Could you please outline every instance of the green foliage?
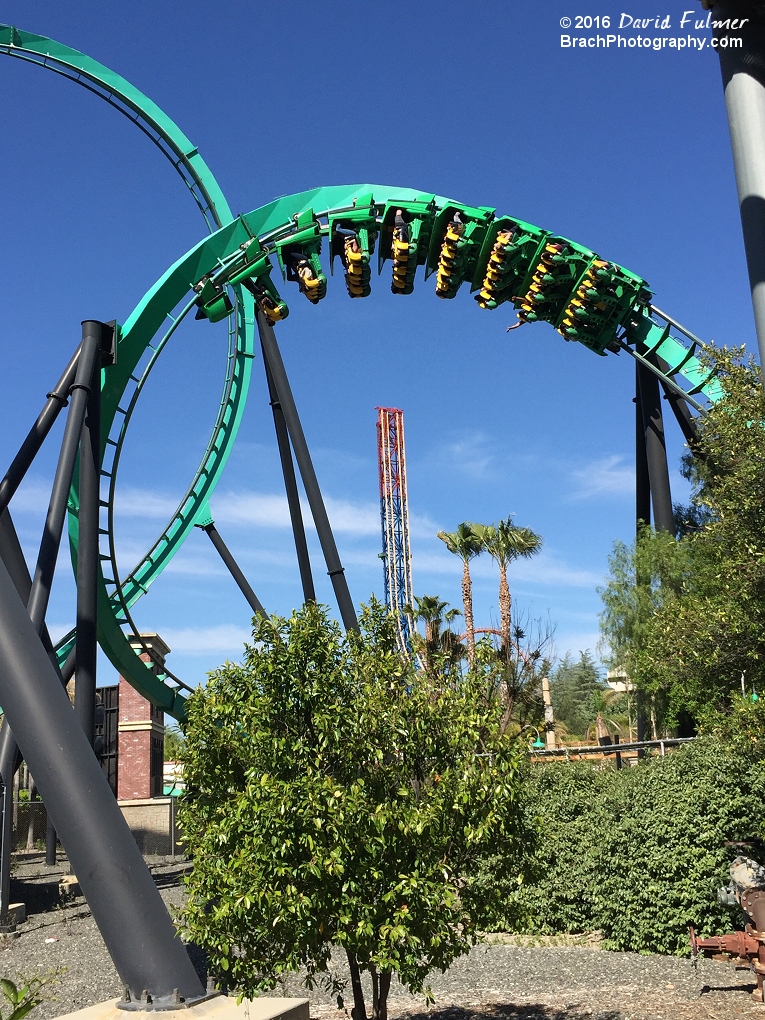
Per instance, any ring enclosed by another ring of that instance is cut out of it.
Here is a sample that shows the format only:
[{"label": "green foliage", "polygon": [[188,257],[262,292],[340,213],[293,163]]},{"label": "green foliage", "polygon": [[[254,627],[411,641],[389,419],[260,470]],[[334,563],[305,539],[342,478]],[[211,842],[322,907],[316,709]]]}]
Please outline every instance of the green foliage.
[{"label": "green foliage", "polygon": [[669,601],[674,601],[691,575],[692,567],[687,543],[676,541],[673,535],[642,527],[636,541],[629,547],[621,542],[616,542],[609,560],[610,575],[607,584],[600,592],[604,608],[600,617],[601,633],[611,651],[611,665],[625,667],[631,678],[639,683],[640,655],[648,643],[655,615]]},{"label": "green foliage", "polygon": [[164,740],[164,761],[176,761],[180,759],[183,753],[185,743],[185,739],[184,735],[178,726],[170,726],[165,729]]},{"label": "green foliage", "polygon": [[[765,801],[765,777],[759,760],[752,755],[742,756],[709,737],[665,756],[648,759],[631,769],[593,768],[592,763],[546,763],[530,769],[525,804],[530,805],[539,828],[534,868],[535,880],[508,892],[512,909],[528,918],[522,930],[538,934],[602,930],[608,948],[629,951],[687,954],[688,927],[692,924],[704,935],[719,934],[741,924],[741,919],[716,903],[716,889],[729,881],[728,868],[734,854],[724,843],[760,835]],[[502,924],[503,918],[493,917],[494,924]]]},{"label": "green foliage", "polygon": [[567,654],[550,676],[550,693],[556,722],[564,725],[568,733],[583,737],[596,716],[596,695],[603,691],[603,683],[599,671],[589,651],[583,651],[578,662],[572,662]]},{"label": "green foliage", "polygon": [[745,671],[748,687],[765,688],[765,415],[765,403],[759,367],[740,350],[709,349],[706,359],[715,366],[725,395],[698,422],[699,439],[696,459],[685,467],[696,488],[678,543],[669,537],[645,533],[631,551],[617,545],[612,562],[612,576],[603,594],[602,629],[616,662],[623,665],[639,687],[650,692],[670,725],[687,711],[709,730],[717,728],[739,690],[741,673]]},{"label": "green foliage", "polygon": [[423,668],[431,675],[456,673],[461,676],[460,667],[461,662],[465,657],[465,650],[459,639],[459,634],[450,629],[450,624],[462,614],[456,608],[448,608],[448,603],[436,596],[424,595],[414,597],[414,605],[408,604],[404,606],[404,611],[413,621],[424,623],[425,631],[424,637],[412,626],[412,639],[414,650],[421,658]]},{"label": "green foliage", "polygon": [[26,983],[21,987],[17,986],[13,981],[5,978],[0,978],[0,989],[5,999],[11,1008],[9,1012],[0,1012],[0,1020],[21,1020],[44,1000],[40,993],[44,986],[54,979],[55,975],[51,974],[46,976],[23,979]]},{"label": "green foliage", "polygon": [[[500,704],[473,675],[438,684],[419,674],[397,652],[391,617],[375,601],[362,615],[361,634],[342,635],[323,609],[309,604],[288,619],[258,620],[242,665],[225,664],[189,699],[183,766],[188,791],[181,807],[181,822],[194,863],[185,918],[187,935],[207,949],[213,967],[245,996],[272,987],[280,972],[306,967],[310,978],[326,970],[332,944],[346,949],[352,968],[369,969],[381,992],[374,1013],[382,1018],[391,971],[411,990],[420,990],[430,969],[444,969],[473,943],[489,890],[471,878],[488,850],[502,852],[504,872],[520,873],[518,792],[522,747],[499,733]],[[356,996],[355,1017],[362,1018],[365,1008]]]}]

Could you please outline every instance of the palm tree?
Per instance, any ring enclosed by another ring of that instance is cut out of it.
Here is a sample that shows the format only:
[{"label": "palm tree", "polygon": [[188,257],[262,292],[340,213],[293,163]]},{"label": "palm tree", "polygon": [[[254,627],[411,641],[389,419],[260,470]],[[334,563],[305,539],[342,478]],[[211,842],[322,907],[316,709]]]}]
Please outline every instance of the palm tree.
[{"label": "palm tree", "polygon": [[[434,665],[434,660],[439,657],[445,657],[449,665],[455,665],[464,655],[464,650],[460,644],[458,635],[449,629],[449,624],[457,617],[461,615],[458,609],[447,609],[448,603],[435,596],[425,595],[421,597],[414,596],[415,605],[408,604],[404,606],[404,612],[414,620],[425,623],[425,638],[418,637],[419,650],[422,654],[425,669],[431,671]],[[445,624],[447,629],[441,630]]]},{"label": "palm tree", "polygon": [[472,586],[469,568],[469,561],[483,550],[482,544],[472,525],[467,522],[460,523],[455,532],[450,532],[439,531],[436,536],[445,543],[449,551],[462,559],[463,563],[462,592],[469,666],[473,664],[475,651],[475,635],[472,605]]},{"label": "palm tree", "polygon": [[482,549],[488,552],[498,565],[500,574],[499,595],[501,642],[502,653],[507,657],[510,651],[512,599],[507,579],[507,569],[510,563],[519,558],[527,558],[540,551],[542,544],[542,537],[530,529],[517,526],[509,518],[501,521],[496,525],[471,525],[472,531],[479,539]]}]

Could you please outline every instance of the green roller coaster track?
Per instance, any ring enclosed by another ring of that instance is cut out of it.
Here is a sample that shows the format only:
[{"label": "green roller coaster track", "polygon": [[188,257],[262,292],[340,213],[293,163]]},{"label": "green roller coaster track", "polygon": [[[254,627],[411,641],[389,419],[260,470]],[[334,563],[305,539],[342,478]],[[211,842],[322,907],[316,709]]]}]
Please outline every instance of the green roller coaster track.
[{"label": "green roller coaster track", "polygon": [[[274,256],[282,272],[315,304],[326,292],[327,283],[319,257],[323,240],[328,239],[330,269],[339,255],[350,297],[365,297],[370,291],[370,261],[376,247],[379,271],[391,260],[393,293],[408,294],[413,289],[418,267],[436,276],[436,295],[451,300],[466,283],[482,309],[512,303],[520,324],[547,320],[567,341],[578,342],[598,355],[624,350],[649,364],[666,384],[703,412],[697,394],[715,402],[722,393],[718,382],[696,357],[697,339],[654,307],[645,280],[572,241],[486,207],[473,207],[416,190],[368,184],[319,188],[278,199],[234,220],[212,175],[196,149],[165,114],[125,80],[84,55],[45,38],[0,25],[0,52],[30,60],[82,83],[132,118],[163,149],[186,181],[213,232],[183,256],[149,290],[121,329],[115,364],[102,371],[102,476],[108,481],[107,526],[101,532],[108,575],[101,571],[99,589],[99,642],[115,668],[152,702],[179,720],[185,716],[184,684],[168,673],[158,674],[139,658],[130,609],[172,559],[195,524],[209,519],[208,503],[235,440],[247,394],[252,366],[255,304],[272,323],[287,316],[288,308],[270,277]],[[118,576],[114,545],[113,502],[120,455],[132,413],[142,389],[162,350],[190,311],[214,322],[230,317],[230,344],[223,397],[208,448],[180,506],[149,551],[124,579]],[[69,500],[70,541],[76,561],[78,497],[75,484]],[[64,661],[74,642],[73,631],[56,646],[60,661]]]}]

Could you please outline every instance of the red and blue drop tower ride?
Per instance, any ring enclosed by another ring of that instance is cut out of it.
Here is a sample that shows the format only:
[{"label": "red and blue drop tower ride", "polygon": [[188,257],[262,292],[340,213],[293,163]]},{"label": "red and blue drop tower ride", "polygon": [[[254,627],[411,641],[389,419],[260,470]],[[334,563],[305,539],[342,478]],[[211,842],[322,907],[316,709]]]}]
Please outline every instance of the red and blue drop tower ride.
[{"label": "red and blue drop tower ride", "polygon": [[402,409],[378,407],[377,438],[382,534],[382,557],[384,568],[384,591],[386,604],[395,618],[399,645],[402,651],[411,652],[410,620],[404,608],[407,604],[411,605],[413,600],[410,536],[409,532],[407,482],[403,414]]}]

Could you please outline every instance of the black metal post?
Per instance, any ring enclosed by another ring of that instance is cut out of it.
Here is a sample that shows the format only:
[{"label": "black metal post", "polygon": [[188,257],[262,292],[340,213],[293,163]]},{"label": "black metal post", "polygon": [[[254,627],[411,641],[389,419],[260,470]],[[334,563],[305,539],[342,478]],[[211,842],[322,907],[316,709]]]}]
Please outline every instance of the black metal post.
[{"label": "black metal post", "polygon": [[[6,509],[0,516],[0,555],[23,602],[27,602],[31,588],[31,580],[28,569],[9,510]],[[0,930],[4,925],[10,930],[14,927],[8,923],[8,911],[10,900],[10,879],[12,848],[11,829],[6,830],[4,821],[0,834]],[[4,717],[0,730],[0,778],[4,787],[13,788],[13,779],[21,760],[20,751],[7,721]],[[42,641],[51,662],[56,668],[56,660],[47,627],[43,626]],[[49,817],[46,839],[46,864],[55,864],[55,855],[51,862],[48,849],[51,824]],[[62,674],[61,681],[64,686],[67,679]]]},{"label": "black metal post", "polygon": [[136,1001],[146,989],[153,999],[171,1003],[175,988],[186,1001],[203,997],[204,991],[106,779],[4,564],[0,561],[0,701],[53,820],[121,980]]},{"label": "black metal post", "polygon": [[720,44],[717,49],[721,68],[746,255],[761,364],[765,364],[765,4],[760,0],[716,0],[708,19],[718,24],[713,33]]},{"label": "black metal post", "polygon": [[636,532],[640,529],[641,524],[650,525],[651,521],[651,495],[646,448],[646,441],[640,397],[640,377],[639,373],[640,365],[636,361],[635,369],[636,395],[635,399],[636,415],[636,428],[635,432],[636,446],[635,464],[636,470]]},{"label": "black metal post", "polygon": [[230,551],[217,530],[213,522],[203,525],[198,525],[208,536],[221,557],[251,608],[254,614],[267,615],[264,609]]},{"label": "black metal post", "polygon": [[29,615],[37,631],[41,631],[47,608],[65,517],[68,497],[89,396],[94,368],[99,355],[98,336],[86,331],[83,323],[83,336],[74,383],[71,388],[71,398],[47,515],[28,604]]},{"label": "black metal post", "polygon": [[17,926],[9,921],[10,886],[12,830],[13,778],[11,774],[10,781],[4,781],[2,789],[2,862],[3,866],[0,875],[0,933],[14,931]]},{"label": "black metal post", "polygon": [[283,411],[276,392],[268,362],[263,351],[265,369],[281,464],[283,474],[303,593],[304,602],[315,601],[315,592],[305,530],[291,449]]},{"label": "black metal post", "polygon": [[696,420],[691,414],[688,403],[662,382],[662,387],[666,399],[672,411],[690,450],[698,457],[699,452],[698,445],[698,434]]},{"label": "black metal post", "polygon": [[[94,742],[97,654],[97,618],[99,563],[100,458],[100,418],[101,362],[97,356],[93,369],[80,443],[78,538],[77,559],[77,603],[75,661],[75,710],[90,744]],[[82,324],[83,346],[92,343],[101,351],[103,324],[96,321],[86,321]]]},{"label": "black metal post", "polygon": [[47,818],[46,823],[46,857],[45,861],[47,867],[55,866],[57,862],[57,834],[51,816],[47,811],[46,807]]},{"label": "black metal post", "polygon": [[324,503],[282,359],[273,329],[259,310],[257,314],[258,327],[264,356],[272,377],[308,500],[343,623],[347,630],[358,630],[357,618]]},{"label": "black metal post", "polygon": [[78,347],[56,386],[47,396],[47,401],[0,484],[0,512],[6,508],[56,420],[61,409],[66,406],[70,388],[75,378],[80,351]]},{"label": "black metal post", "polygon": [[637,367],[639,381],[638,387],[645,439],[647,465],[652,502],[654,525],[656,529],[674,534],[675,530],[661,406],[657,377],[647,368],[638,362]]}]

